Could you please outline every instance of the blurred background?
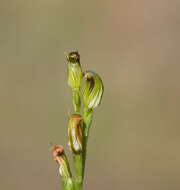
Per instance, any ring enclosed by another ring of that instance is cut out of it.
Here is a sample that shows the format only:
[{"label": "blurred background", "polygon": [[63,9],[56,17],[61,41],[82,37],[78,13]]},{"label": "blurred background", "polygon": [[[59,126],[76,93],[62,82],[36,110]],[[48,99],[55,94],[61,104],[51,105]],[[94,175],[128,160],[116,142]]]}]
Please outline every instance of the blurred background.
[{"label": "blurred background", "polygon": [[57,166],[52,160],[50,142],[64,145],[68,153],[66,130],[68,112],[72,112],[71,92],[67,85],[65,53],[78,48],[81,58],[81,62],[84,70],[89,69],[98,72],[104,80],[105,92],[101,106],[95,110],[95,115],[89,141],[85,188],[87,190],[101,189],[106,190],[112,189],[133,190],[180,190],[180,184],[180,87],[180,56],[179,52],[180,46],[180,0],[139,0],[135,1],[131,0],[78,1],[64,0],[0,0],[0,134],[0,189],[9,190],[51,190],[60,189],[60,184]]}]

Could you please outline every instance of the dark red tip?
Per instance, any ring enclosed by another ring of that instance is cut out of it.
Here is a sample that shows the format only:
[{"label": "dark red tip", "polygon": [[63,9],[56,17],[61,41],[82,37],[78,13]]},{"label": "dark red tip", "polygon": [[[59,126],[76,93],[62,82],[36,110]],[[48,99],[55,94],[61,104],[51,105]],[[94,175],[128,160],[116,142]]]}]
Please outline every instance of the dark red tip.
[{"label": "dark red tip", "polygon": [[64,152],[64,150],[63,146],[58,145],[54,145],[56,146],[53,146],[52,150],[53,158],[56,162],[57,160],[57,158],[61,156]]}]

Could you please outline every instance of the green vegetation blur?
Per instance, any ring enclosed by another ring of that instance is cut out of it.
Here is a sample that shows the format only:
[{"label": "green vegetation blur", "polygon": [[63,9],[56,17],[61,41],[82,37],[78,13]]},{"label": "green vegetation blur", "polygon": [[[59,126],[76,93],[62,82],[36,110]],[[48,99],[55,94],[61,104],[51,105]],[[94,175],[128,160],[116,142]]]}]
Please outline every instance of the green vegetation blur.
[{"label": "green vegetation blur", "polygon": [[71,91],[67,85],[65,52],[78,49],[81,56],[81,63],[84,70],[89,69],[93,70],[100,74],[104,82],[105,91],[101,106],[96,109],[88,146],[88,155],[87,160],[85,190],[111,190],[180,190],[180,184],[179,178],[180,174],[180,73],[179,57],[180,29],[179,21],[180,17],[180,5],[179,0],[166,1],[160,0],[152,1],[132,0],[92,1],[48,0],[0,0],[0,148],[0,189],[7,190],[55,190],[60,189],[60,184],[57,165],[52,159],[50,143],[63,145],[68,153],[67,138],[67,125],[68,113],[72,113],[72,104]]}]

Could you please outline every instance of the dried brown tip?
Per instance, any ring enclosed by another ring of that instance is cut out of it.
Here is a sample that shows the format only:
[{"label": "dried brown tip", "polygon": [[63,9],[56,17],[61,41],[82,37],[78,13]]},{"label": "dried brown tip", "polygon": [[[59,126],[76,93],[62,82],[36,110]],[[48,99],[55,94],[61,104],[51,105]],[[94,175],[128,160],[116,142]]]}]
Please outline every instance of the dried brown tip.
[{"label": "dried brown tip", "polygon": [[81,115],[77,114],[73,114],[72,113],[71,118],[76,119],[77,123],[80,123],[83,119]]},{"label": "dried brown tip", "polygon": [[53,158],[56,162],[58,160],[58,156],[59,157],[64,153],[64,149],[63,146],[59,145],[54,145],[56,146],[53,146],[52,150]]},{"label": "dried brown tip", "polygon": [[67,57],[67,60],[72,63],[74,63],[78,62],[79,64],[80,60],[80,56],[78,52],[79,51],[73,51],[69,53]]}]

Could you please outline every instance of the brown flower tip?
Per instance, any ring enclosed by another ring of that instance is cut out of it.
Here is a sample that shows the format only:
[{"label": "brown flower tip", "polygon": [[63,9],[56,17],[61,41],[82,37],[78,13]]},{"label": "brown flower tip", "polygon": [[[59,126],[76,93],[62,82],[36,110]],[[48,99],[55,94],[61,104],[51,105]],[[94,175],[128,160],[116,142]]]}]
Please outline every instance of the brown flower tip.
[{"label": "brown flower tip", "polygon": [[75,120],[76,120],[76,121],[78,125],[83,119],[81,115],[77,114],[72,114],[70,117]]},{"label": "brown flower tip", "polygon": [[80,61],[80,56],[78,52],[79,51],[72,51],[72,53],[71,51],[67,57],[67,60],[72,63],[79,63]]},{"label": "brown flower tip", "polygon": [[64,150],[63,146],[58,145],[54,145],[56,146],[53,146],[52,150],[53,158],[56,162],[60,156],[64,154]]}]

